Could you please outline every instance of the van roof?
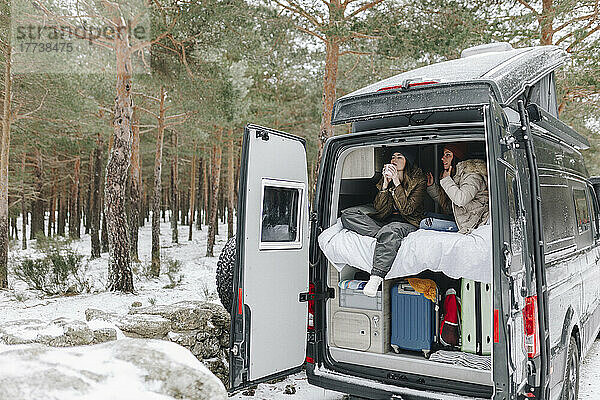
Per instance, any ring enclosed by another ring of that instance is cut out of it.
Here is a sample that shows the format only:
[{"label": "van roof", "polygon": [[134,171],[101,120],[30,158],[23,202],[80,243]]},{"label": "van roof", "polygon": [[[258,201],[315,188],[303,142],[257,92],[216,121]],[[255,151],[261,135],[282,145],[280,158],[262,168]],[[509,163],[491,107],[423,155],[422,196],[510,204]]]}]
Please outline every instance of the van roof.
[{"label": "van roof", "polygon": [[531,85],[550,72],[562,65],[568,57],[565,51],[556,46],[539,46],[501,51],[484,52],[461,58],[429,65],[399,74],[350,93],[342,98],[377,92],[383,88],[396,87],[411,81],[416,83],[431,81],[442,83],[456,83],[463,82],[484,81],[496,86],[497,92],[500,96],[497,100],[501,103],[509,103],[524,89],[525,85]]},{"label": "van roof", "polygon": [[[450,106],[453,102],[458,105],[479,104],[491,94],[503,105],[508,105],[524,91],[526,86],[532,85],[546,75],[562,65],[568,58],[567,52],[556,46],[542,46],[514,49],[508,45],[493,47],[483,52],[463,52],[466,57],[434,64],[426,66],[402,73],[370,85],[339,98],[334,106],[333,123],[337,124],[367,117],[369,107],[359,110],[357,103],[367,99],[372,102],[376,96],[391,94],[397,96],[398,92],[413,93],[412,100],[420,96],[414,96],[418,93],[425,95],[429,104],[433,98],[425,93],[431,91],[431,95],[442,95],[446,100],[440,102],[439,106]],[[399,103],[394,107],[394,111],[401,111],[404,106],[415,109],[421,108],[412,101],[395,101]],[[469,95],[456,93],[457,86],[470,91]],[[393,111],[386,106],[385,114]],[[376,107],[381,112],[383,104]],[[353,106],[341,111],[347,105]],[[357,110],[359,115],[352,116]],[[409,84],[414,87],[408,88]],[[422,85],[418,83],[429,83]]]}]

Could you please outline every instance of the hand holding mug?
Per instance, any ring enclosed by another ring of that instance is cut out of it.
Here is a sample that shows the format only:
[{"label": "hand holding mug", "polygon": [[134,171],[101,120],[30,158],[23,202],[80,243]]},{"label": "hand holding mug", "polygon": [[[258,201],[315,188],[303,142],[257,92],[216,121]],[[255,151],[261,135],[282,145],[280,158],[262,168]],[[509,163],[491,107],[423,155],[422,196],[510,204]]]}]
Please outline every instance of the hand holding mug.
[{"label": "hand holding mug", "polygon": [[392,164],[385,164],[383,168],[383,176],[389,180],[392,180],[393,178],[396,174],[396,167]]}]

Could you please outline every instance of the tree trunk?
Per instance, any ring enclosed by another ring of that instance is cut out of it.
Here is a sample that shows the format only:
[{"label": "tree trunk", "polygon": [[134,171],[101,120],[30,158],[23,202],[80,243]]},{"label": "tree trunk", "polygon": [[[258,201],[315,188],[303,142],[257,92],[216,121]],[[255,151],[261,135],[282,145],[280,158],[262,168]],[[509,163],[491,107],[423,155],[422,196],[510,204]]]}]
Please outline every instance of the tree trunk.
[{"label": "tree trunk", "polygon": [[116,20],[118,27],[114,43],[115,47],[117,76],[115,106],[113,143],[106,169],[105,202],[105,210],[107,222],[110,257],[108,284],[108,288],[112,291],[133,292],[133,277],[131,267],[129,236],[127,221],[125,213],[125,204],[126,186],[131,155],[132,139],[132,111],[133,103],[131,95],[132,84],[131,79],[132,74],[131,51],[128,39],[128,31],[123,25],[123,20]]},{"label": "tree trunk", "polygon": [[130,185],[130,218],[131,240],[131,256],[134,261],[139,262],[138,249],[138,235],[140,224],[140,201],[141,176],[140,153],[140,137],[139,122],[136,109],[134,108],[133,142],[132,147]]},{"label": "tree trunk", "polygon": [[12,96],[11,87],[12,83],[11,78],[11,48],[8,44],[5,49],[4,93],[3,107],[2,130],[0,144],[0,288],[8,288],[8,248],[9,244],[8,235],[8,173],[10,142],[11,118],[11,100]]},{"label": "tree trunk", "polygon": [[208,170],[209,166],[212,161],[212,156],[211,151],[209,148],[207,160],[208,162],[203,162],[203,184],[204,188],[203,195],[204,222],[205,225],[208,225],[208,218],[209,210],[208,205],[210,184],[208,178]]},{"label": "tree trunk", "polygon": [[35,239],[38,234],[44,235],[44,212],[45,208],[43,198],[43,161],[41,153],[39,149],[36,149],[35,154],[35,167],[34,171],[35,179],[35,193],[36,197],[33,201],[31,225],[31,234],[30,239]]},{"label": "tree trunk", "polygon": [[203,160],[201,157],[198,161],[198,184],[196,198],[196,229],[201,231],[202,227],[202,222],[201,218],[202,214],[202,192],[203,188],[202,183],[203,185],[202,176],[203,164]]},{"label": "tree trunk", "polygon": [[197,154],[197,147],[195,143],[194,147],[194,151],[191,162],[190,171],[190,190],[189,197],[190,201],[189,214],[189,230],[188,241],[192,241],[192,235],[194,216],[195,207],[196,191],[196,168],[197,160],[196,162]]},{"label": "tree trunk", "polygon": [[93,176],[91,176],[90,216],[91,221],[90,233],[91,231],[91,258],[99,258],[101,254],[100,233],[100,205],[102,169],[102,138],[99,133],[96,144],[96,147],[93,153]]},{"label": "tree trunk", "polygon": [[212,195],[210,211],[210,217],[208,230],[207,247],[206,257],[213,257],[213,251],[216,234],[216,226],[218,222],[217,216],[220,180],[221,158],[221,152],[222,152],[220,140],[221,136],[221,131],[219,131],[217,136],[215,145],[213,145],[211,174],[212,188]]},{"label": "tree trunk", "polygon": [[56,212],[57,192],[58,188],[57,187],[57,169],[53,167],[52,172],[52,187],[51,191],[49,211],[50,211],[49,215],[48,228],[48,237],[51,237],[55,228],[56,224]]},{"label": "tree trunk", "polygon": [[11,226],[13,234],[12,234],[14,239],[17,241],[19,240],[18,231],[17,221],[17,217],[13,217],[11,221]]},{"label": "tree trunk", "polygon": [[64,181],[60,186],[59,201],[59,210],[58,231],[58,235],[65,236],[67,215],[68,210],[68,206],[67,197],[68,199],[67,190],[67,185]]},{"label": "tree trunk", "polygon": [[187,197],[186,193],[181,193],[179,197],[179,220],[182,225],[186,225],[187,223],[187,218],[186,220],[187,214]]},{"label": "tree trunk", "polygon": [[[171,206],[171,221],[172,243],[178,243],[178,229],[179,207],[179,200],[178,179],[178,138],[177,131],[174,129],[171,130],[171,149],[172,153],[171,164],[171,196],[170,200]],[[164,110],[161,115],[164,115]]]},{"label": "tree trunk", "polygon": [[540,41],[540,45],[552,45],[554,32],[553,27],[553,22],[555,15],[555,11],[553,7],[553,0],[542,0],[542,13],[540,17],[540,25],[541,30]]},{"label": "tree trunk", "polygon": [[25,171],[26,157],[26,153],[24,150],[22,154],[22,158],[21,175],[22,173],[21,182],[21,203],[22,225],[22,248],[23,250],[27,249],[27,237],[26,233],[27,219],[27,212],[25,200],[25,188],[24,181]]},{"label": "tree trunk", "polygon": [[85,234],[89,234],[91,229],[91,200],[93,189],[94,162],[94,151],[91,151],[90,153],[88,169],[88,181],[86,193],[86,199],[85,214],[84,212],[85,218]]},{"label": "tree trunk", "polygon": [[79,204],[79,196],[80,174],[80,158],[76,157],[74,165],[73,180],[71,190],[71,211],[69,221],[69,236],[74,239],[80,239],[80,227]]},{"label": "tree trunk", "polygon": [[147,186],[145,185],[143,186],[144,190],[144,218],[145,222],[151,222],[149,221],[150,215],[150,195],[148,192]]},{"label": "tree trunk", "polygon": [[[104,211],[102,212],[102,216],[101,241],[101,253],[108,253],[109,251],[109,244],[107,227],[106,214]],[[104,209],[104,200],[101,199],[101,203],[102,205],[101,209],[103,210]]]},{"label": "tree trunk", "polygon": [[234,172],[234,147],[233,132],[234,131],[230,130],[229,148],[228,159],[228,176],[227,183],[228,181],[227,200],[227,213],[228,235],[228,239],[234,236],[234,230],[233,226],[234,216],[234,199],[235,195],[234,193],[235,189],[234,180],[235,175]]},{"label": "tree trunk", "polygon": [[338,70],[339,48],[339,44],[336,37],[328,38],[326,45],[326,51],[325,70],[323,84],[322,104],[323,105],[318,146],[318,153],[316,163],[316,167],[313,171],[313,182],[316,182],[316,177],[318,177],[318,170],[322,156],[324,146],[327,139],[333,136],[333,127],[331,123],[334,102],[336,95],[336,86]]},{"label": "tree trunk", "polygon": [[161,173],[163,146],[164,134],[164,115],[165,109],[164,105],[165,99],[165,93],[164,87],[160,88],[160,113],[158,121],[154,170],[153,210],[152,215],[152,250],[151,275],[158,277],[160,272],[160,223],[161,189]]},{"label": "tree trunk", "polygon": [[166,222],[166,212],[168,204],[168,196],[170,199],[170,194],[167,193],[167,191],[163,191],[162,196],[163,196],[162,201],[161,212],[162,210],[162,218],[163,222]]}]

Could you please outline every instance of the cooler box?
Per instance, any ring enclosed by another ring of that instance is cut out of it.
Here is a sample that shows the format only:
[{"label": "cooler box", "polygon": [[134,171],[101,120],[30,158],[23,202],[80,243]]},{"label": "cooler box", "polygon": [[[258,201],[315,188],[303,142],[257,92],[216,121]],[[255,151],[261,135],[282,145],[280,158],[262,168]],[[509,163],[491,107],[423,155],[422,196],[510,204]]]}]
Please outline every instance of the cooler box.
[{"label": "cooler box", "polygon": [[401,349],[417,351],[422,351],[427,357],[432,348],[437,332],[437,321],[438,305],[425,297],[422,293],[417,292],[408,282],[403,281],[391,287],[391,345],[397,353]]},{"label": "cooler box", "polygon": [[461,346],[461,351],[481,355],[490,355],[492,344],[492,328],[491,323],[492,309],[492,292],[491,284],[478,282],[466,279],[462,279],[461,286]]}]

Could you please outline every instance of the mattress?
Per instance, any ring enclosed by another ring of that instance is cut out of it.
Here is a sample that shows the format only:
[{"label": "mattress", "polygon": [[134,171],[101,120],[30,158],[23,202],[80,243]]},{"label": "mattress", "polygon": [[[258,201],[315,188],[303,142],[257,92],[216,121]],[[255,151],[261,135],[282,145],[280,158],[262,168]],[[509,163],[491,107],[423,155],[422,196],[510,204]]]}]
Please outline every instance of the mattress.
[{"label": "mattress", "polygon": [[[401,246],[390,270],[384,279],[390,279],[415,275],[425,270],[441,272],[454,279],[464,278],[482,282],[491,283],[492,278],[491,237],[491,224],[480,226],[469,234],[453,233],[419,229],[403,239]],[[321,233],[318,238],[319,246],[329,261],[341,272],[346,265],[352,266],[367,272],[371,272],[376,239],[344,229],[339,218],[336,223]]]}]

